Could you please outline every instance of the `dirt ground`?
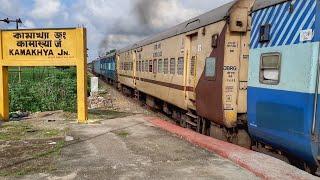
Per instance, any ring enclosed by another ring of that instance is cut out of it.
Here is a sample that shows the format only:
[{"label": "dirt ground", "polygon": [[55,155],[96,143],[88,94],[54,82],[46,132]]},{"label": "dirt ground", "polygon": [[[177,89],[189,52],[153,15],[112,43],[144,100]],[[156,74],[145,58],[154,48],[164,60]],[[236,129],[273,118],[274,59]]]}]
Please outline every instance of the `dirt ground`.
[{"label": "dirt ground", "polygon": [[22,121],[2,124],[0,128],[0,179],[258,179],[255,175],[229,161],[207,151],[197,147],[173,135],[155,127],[146,120],[147,117],[159,115],[142,107],[134,101],[127,98],[110,86],[102,85],[103,95],[109,104],[104,108],[90,110],[90,120],[88,125],[80,125],[75,122],[75,114],[60,112],[48,112],[35,114]]}]

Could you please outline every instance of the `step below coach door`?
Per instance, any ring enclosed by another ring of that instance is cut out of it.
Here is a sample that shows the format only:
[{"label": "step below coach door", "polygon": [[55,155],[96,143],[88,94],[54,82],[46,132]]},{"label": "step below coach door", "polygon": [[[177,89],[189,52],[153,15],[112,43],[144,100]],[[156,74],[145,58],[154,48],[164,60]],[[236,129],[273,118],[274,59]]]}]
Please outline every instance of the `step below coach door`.
[{"label": "step below coach door", "polygon": [[190,54],[188,57],[188,71],[187,77],[188,75],[187,84],[187,89],[188,97],[191,102],[195,102],[195,88],[197,73],[196,69],[197,65],[198,55],[197,57],[198,47],[197,48],[198,40],[198,33],[188,36],[190,41]]}]

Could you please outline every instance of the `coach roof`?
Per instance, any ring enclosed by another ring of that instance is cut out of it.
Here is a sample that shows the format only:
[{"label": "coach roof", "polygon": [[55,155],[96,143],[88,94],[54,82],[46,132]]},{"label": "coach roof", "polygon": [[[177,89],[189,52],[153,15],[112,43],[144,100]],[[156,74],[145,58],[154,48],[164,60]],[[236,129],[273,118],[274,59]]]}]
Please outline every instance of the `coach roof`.
[{"label": "coach roof", "polygon": [[256,0],[254,5],[253,7],[253,11],[255,11],[265,8],[278,4],[288,1],[291,1],[289,0]]},{"label": "coach roof", "polygon": [[123,52],[140,47],[159,41],[175,36],[181,34],[188,32],[213,23],[223,20],[227,16],[230,9],[236,2],[237,1],[233,1],[231,2],[226,4],[199,16],[182,23],[156,35],[150,37],[135,44],[119,50],[120,53]]}]

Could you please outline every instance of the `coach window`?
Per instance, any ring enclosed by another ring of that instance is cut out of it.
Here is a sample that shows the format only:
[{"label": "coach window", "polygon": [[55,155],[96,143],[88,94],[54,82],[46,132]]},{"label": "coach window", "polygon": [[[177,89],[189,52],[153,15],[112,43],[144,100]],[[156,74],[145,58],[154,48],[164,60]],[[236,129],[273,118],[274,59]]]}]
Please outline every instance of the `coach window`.
[{"label": "coach window", "polygon": [[205,74],[206,78],[213,80],[214,80],[214,79],[216,75],[216,58],[214,57],[210,57],[206,59],[205,66]]},{"label": "coach window", "polygon": [[136,69],[137,73],[139,70],[139,65],[138,67],[139,62],[137,60],[136,62]]},{"label": "coach window", "polygon": [[196,56],[192,56],[190,66],[190,75],[193,76],[195,75],[195,66]]},{"label": "coach window", "polygon": [[185,58],[182,57],[178,58],[178,60],[177,71],[178,75],[183,75],[184,69],[184,59]]},{"label": "coach window", "polygon": [[163,70],[164,74],[168,74],[168,65],[169,67],[168,59],[164,59],[164,65]]},{"label": "coach window", "polygon": [[142,61],[141,64],[141,71],[144,72],[144,68],[145,64],[144,66],[144,61]]},{"label": "coach window", "polygon": [[176,64],[175,58],[171,58],[170,61],[170,74],[175,74],[175,70]]},{"label": "coach window", "polygon": [[266,53],[261,55],[260,70],[260,83],[264,84],[277,85],[279,84],[280,80],[280,76],[281,58],[281,54],[279,53]]},{"label": "coach window", "polygon": [[139,66],[138,64],[139,68],[139,72],[141,72],[141,61],[139,61]]},{"label": "coach window", "polygon": [[157,60],[155,58],[153,61],[153,73],[156,74],[157,72]]},{"label": "coach window", "polygon": [[158,62],[158,73],[163,73],[163,63],[162,59],[159,59]]},{"label": "coach window", "polygon": [[149,61],[147,59],[145,62],[145,72],[149,72]]},{"label": "coach window", "polygon": [[151,60],[149,60],[149,72],[152,72],[153,70],[153,61]]}]

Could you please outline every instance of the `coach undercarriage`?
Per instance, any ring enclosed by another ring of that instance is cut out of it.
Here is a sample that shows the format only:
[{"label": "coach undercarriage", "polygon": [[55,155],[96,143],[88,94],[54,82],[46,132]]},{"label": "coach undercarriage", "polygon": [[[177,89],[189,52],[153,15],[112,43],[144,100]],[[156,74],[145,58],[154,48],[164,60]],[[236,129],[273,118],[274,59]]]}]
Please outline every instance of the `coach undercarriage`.
[{"label": "coach undercarriage", "polygon": [[252,142],[250,137],[247,131],[246,119],[246,114],[241,114],[238,116],[239,122],[237,126],[233,128],[227,128],[197,115],[196,111],[189,109],[190,110],[185,110],[159,99],[127,86],[121,85],[119,87],[122,92],[126,95],[134,98],[142,102],[154,110],[159,111],[163,113],[171,119],[178,125],[184,128],[192,129],[193,130],[204,135],[210,136],[220,140],[232,143],[246,148],[251,149]]}]

